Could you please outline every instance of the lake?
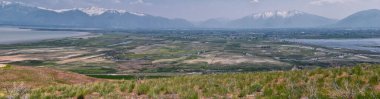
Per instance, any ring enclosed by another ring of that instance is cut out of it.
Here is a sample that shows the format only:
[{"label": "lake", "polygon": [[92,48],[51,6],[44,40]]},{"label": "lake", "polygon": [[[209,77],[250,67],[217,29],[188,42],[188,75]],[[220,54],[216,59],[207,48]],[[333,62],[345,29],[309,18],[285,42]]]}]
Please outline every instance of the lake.
[{"label": "lake", "polygon": [[364,50],[374,52],[380,52],[380,38],[372,38],[368,39],[289,39],[285,41],[288,41],[301,43],[313,45],[322,46],[333,48],[340,48],[358,50]]},{"label": "lake", "polygon": [[81,32],[65,31],[37,31],[29,29],[8,28],[4,27],[0,27],[0,44],[7,44],[22,43],[34,41],[38,41],[52,39],[57,39],[71,37],[87,35],[90,33]]}]

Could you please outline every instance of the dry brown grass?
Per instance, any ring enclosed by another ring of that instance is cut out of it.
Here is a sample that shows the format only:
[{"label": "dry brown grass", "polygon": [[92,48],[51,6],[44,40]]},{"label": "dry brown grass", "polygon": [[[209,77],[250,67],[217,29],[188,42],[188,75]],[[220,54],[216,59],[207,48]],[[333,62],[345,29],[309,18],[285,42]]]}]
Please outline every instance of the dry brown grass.
[{"label": "dry brown grass", "polygon": [[15,66],[10,67],[12,68],[6,69],[0,69],[0,85],[8,85],[14,83],[23,83],[28,86],[32,87],[36,87],[49,85],[66,84],[75,84],[90,83],[99,81],[103,81],[100,79],[93,78],[83,75],[69,72],[57,70],[49,68],[35,68],[31,67]]},{"label": "dry brown grass", "polygon": [[84,56],[85,57],[70,58],[66,59],[56,62],[59,64],[63,64],[76,62],[87,63],[112,63],[112,61],[108,60],[104,58],[103,59],[104,54],[100,54],[98,55]]},{"label": "dry brown grass", "polygon": [[13,62],[17,61],[32,60],[41,60],[38,58],[33,58],[26,55],[12,55],[10,56],[0,56],[0,62],[5,63]]}]

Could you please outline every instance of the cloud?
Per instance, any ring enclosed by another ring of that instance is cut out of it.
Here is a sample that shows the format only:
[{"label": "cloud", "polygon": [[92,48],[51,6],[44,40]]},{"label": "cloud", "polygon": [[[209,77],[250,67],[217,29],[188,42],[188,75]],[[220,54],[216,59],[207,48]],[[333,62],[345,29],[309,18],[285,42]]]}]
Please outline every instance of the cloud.
[{"label": "cloud", "polygon": [[121,3],[121,0],[113,0],[113,2],[117,3]]},{"label": "cloud", "polygon": [[129,3],[132,4],[142,4],[146,2],[143,0],[137,0]]},{"label": "cloud", "polygon": [[258,0],[250,0],[250,3],[258,3],[260,1]]},{"label": "cloud", "polygon": [[150,5],[152,5],[152,3],[147,2],[143,0],[138,0],[128,3],[133,5],[137,4]]},{"label": "cloud", "polygon": [[333,4],[336,4],[349,2],[356,1],[354,0],[313,0],[309,3],[311,4],[318,5]]}]

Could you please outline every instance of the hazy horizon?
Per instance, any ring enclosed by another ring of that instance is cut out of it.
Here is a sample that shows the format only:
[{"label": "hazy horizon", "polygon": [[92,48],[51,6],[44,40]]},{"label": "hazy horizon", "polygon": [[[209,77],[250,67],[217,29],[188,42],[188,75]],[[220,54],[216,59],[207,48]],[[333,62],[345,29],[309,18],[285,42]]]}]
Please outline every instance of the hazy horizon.
[{"label": "hazy horizon", "polygon": [[278,10],[282,11],[293,10],[297,10],[330,18],[335,19],[341,19],[359,11],[371,9],[379,9],[380,0],[285,0],[281,1],[275,0],[109,0],[105,1],[101,0],[0,0],[1,1],[16,1],[35,6],[38,6],[53,9],[66,9],[75,8],[98,7],[112,9],[121,9],[133,12],[139,12],[157,16],[160,16],[170,18],[179,18],[188,20],[193,22],[197,22],[216,18],[231,19],[235,19],[243,17],[254,13],[258,13],[268,11],[273,11]]}]

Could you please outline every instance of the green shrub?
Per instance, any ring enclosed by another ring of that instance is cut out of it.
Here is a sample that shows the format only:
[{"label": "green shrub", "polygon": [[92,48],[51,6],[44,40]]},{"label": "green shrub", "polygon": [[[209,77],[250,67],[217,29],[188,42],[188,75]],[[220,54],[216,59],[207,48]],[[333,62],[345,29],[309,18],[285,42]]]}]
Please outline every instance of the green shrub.
[{"label": "green shrub", "polygon": [[372,75],[374,76],[370,77],[368,83],[372,85],[376,85],[379,84],[379,79],[378,75]]},{"label": "green shrub", "polygon": [[150,88],[151,87],[145,84],[139,84],[137,87],[137,94],[140,95],[147,94],[149,92]]},{"label": "green shrub", "polygon": [[253,92],[261,92],[261,91],[263,87],[261,84],[256,83],[250,86],[250,90],[251,94]]},{"label": "green shrub", "polygon": [[186,92],[180,95],[181,99],[199,99],[200,98],[197,92],[195,91],[186,91]]}]

